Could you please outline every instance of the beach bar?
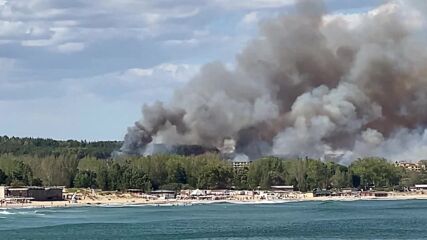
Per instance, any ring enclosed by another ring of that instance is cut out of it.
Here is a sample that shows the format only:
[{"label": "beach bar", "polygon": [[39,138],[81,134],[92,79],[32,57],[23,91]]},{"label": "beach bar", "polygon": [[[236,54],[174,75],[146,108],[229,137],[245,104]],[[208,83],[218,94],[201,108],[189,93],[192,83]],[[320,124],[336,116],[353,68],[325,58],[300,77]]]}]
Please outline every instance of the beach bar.
[{"label": "beach bar", "polygon": [[275,192],[280,192],[278,193],[287,192],[293,192],[294,190],[294,186],[292,185],[288,185],[280,186],[282,185],[279,185],[275,186],[271,186],[272,191]]},{"label": "beach bar", "polygon": [[5,186],[0,186],[0,200],[3,199],[5,199],[6,195],[5,190]]},{"label": "beach bar", "polygon": [[160,199],[175,199],[175,196],[176,192],[171,190],[157,190],[155,191],[151,191],[150,195],[158,197]]},{"label": "beach bar", "polygon": [[427,184],[416,184],[415,187],[416,190],[422,190],[420,191],[427,190]]},{"label": "beach bar", "polygon": [[14,187],[0,186],[0,199],[22,198],[29,199],[36,201],[54,201],[63,200],[63,187],[32,187],[34,186],[26,187]]}]

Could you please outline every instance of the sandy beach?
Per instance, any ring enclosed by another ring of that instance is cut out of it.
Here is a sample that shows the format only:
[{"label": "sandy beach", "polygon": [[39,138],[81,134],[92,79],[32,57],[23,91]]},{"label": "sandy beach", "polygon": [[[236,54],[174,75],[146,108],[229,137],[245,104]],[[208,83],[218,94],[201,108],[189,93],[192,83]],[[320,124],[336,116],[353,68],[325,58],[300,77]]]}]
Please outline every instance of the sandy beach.
[{"label": "sandy beach", "polygon": [[1,204],[0,209],[23,208],[40,208],[63,207],[101,206],[109,206],[113,207],[117,206],[136,205],[172,206],[178,206],[200,204],[228,203],[237,204],[270,204],[291,202],[312,201],[348,201],[371,200],[413,200],[417,199],[422,200],[427,200],[427,194],[415,193],[400,193],[390,192],[387,197],[380,197],[366,196],[362,197],[350,196],[339,196],[317,197],[309,197],[304,194],[300,194],[299,197],[293,198],[268,199],[250,198],[243,196],[234,196],[219,200],[202,199],[148,199],[130,195],[131,194],[109,195],[105,195],[86,197],[72,204],[69,200],[59,201],[34,201],[27,203],[21,203],[17,204],[13,203]]}]

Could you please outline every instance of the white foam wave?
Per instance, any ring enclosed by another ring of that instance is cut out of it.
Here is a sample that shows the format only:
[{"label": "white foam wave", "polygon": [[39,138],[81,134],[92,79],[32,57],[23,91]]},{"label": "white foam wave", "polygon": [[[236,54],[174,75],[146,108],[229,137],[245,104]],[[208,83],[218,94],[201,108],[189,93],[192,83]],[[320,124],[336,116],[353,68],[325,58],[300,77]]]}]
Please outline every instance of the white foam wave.
[{"label": "white foam wave", "polygon": [[34,211],[28,211],[30,212],[26,211],[22,212],[17,212],[17,214],[22,215],[36,215],[43,216],[46,214],[40,213],[36,210]]},{"label": "white foam wave", "polygon": [[214,204],[230,204],[247,205],[251,205],[270,204],[279,204],[295,202],[299,202],[301,200],[267,200],[253,201],[249,201],[229,200],[214,200],[212,201],[199,201],[191,202],[192,205]]},{"label": "white foam wave", "polygon": [[13,215],[17,213],[7,211],[5,210],[1,211],[0,210],[0,214],[3,215]]},{"label": "white foam wave", "polygon": [[226,203],[237,204],[243,205],[260,204],[280,204],[293,202],[297,202],[297,200],[270,200],[252,201],[231,201],[233,200],[229,201]]},{"label": "white foam wave", "polygon": [[111,208],[121,208],[126,207],[126,204],[98,204],[100,205],[95,205],[96,207]]}]

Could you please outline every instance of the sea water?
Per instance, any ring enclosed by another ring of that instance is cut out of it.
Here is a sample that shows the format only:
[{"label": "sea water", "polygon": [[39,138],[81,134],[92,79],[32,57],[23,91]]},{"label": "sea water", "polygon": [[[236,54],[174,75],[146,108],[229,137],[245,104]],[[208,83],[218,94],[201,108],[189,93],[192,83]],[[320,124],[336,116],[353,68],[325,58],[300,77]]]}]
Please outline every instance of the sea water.
[{"label": "sea water", "polygon": [[104,239],[253,239],[407,239],[427,239],[427,200],[406,200],[404,201],[334,201],[292,202],[276,204],[209,204],[185,206],[102,206],[67,208],[25,209],[0,209],[0,239]]}]

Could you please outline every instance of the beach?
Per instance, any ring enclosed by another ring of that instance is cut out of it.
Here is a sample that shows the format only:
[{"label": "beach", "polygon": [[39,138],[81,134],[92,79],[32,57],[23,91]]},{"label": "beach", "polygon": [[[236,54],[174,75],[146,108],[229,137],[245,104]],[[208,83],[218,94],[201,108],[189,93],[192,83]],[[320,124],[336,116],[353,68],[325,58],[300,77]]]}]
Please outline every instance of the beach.
[{"label": "beach", "polygon": [[89,196],[86,196],[75,202],[71,202],[70,200],[56,201],[33,201],[26,203],[3,203],[0,208],[5,209],[34,208],[68,207],[99,206],[118,206],[141,205],[166,206],[171,206],[205,204],[226,203],[237,204],[268,204],[292,202],[315,201],[347,201],[370,200],[427,200],[427,194],[421,193],[410,193],[388,192],[386,197],[364,196],[326,196],[314,197],[310,194],[303,194],[305,193],[296,194],[291,198],[274,198],[274,197],[263,199],[257,196],[250,197],[243,195],[236,195],[218,199],[211,198],[173,199],[149,199],[129,194],[116,194]]}]

